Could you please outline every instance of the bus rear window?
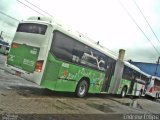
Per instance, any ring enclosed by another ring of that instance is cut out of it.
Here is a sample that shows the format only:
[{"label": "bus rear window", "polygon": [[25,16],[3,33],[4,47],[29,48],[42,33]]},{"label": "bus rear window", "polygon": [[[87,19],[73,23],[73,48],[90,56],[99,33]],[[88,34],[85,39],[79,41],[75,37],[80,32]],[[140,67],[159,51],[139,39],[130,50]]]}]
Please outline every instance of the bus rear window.
[{"label": "bus rear window", "polygon": [[44,35],[46,31],[47,27],[47,25],[38,24],[32,23],[20,23],[17,29],[17,32],[22,32],[31,33],[40,34]]}]

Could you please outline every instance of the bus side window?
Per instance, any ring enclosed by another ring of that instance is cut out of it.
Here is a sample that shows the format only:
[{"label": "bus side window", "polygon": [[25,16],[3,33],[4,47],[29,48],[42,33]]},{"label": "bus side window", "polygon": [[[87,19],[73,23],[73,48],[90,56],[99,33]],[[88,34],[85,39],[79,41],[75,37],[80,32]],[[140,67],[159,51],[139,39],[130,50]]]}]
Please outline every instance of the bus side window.
[{"label": "bus side window", "polygon": [[134,79],[132,77],[133,70],[126,66],[124,66],[123,74],[122,78],[129,80],[130,80]]},{"label": "bus side window", "polygon": [[147,87],[150,83],[150,79],[147,79],[146,81],[146,85]]},{"label": "bus side window", "polygon": [[104,60],[100,60],[98,64],[99,64],[99,69],[103,71],[105,71],[105,61]]},{"label": "bus side window", "polygon": [[82,57],[84,53],[84,44],[83,44],[79,42],[75,41],[74,47],[72,51],[72,56],[73,54],[72,61],[72,62],[76,63],[81,64],[80,62]]},{"label": "bus side window", "polygon": [[51,53],[53,53],[57,58],[71,62],[72,62],[72,56],[73,58],[72,52],[74,44],[74,40],[68,36],[64,34],[57,31],[55,31],[54,34],[52,43],[51,48]]},{"label": "bus side window", "polygon": [[160,90],[160,81],[157,81],[157,88],[159,92]]},{"label": "bus side window", "polygon": [[[90,49],[90,52],[91,54],[94,58],[96,60],[97,63],[98,70],[105,71],[107,70],[107,66],[109,66],[109,65],[107,65],[108,64],[107,62],[110,62],[110,61],[108,61],[108,56],[103,54],[104,54],[94,49]],[[112,60],[111,61],[112,61]]]},{"label": "bus side window", "polygon": [[87,66],[98,70],[105,71],[107,68],[107,62],[104,60],[107,60],[107,56],[100,52],[82,43],[67,35],[56,30],[56,31],[52,32],[54,33],[53,40],[51,45],[51,49],[50,50],[52,54],[54,54],[55,57],[63,60],[77,64],[84,65],[82,66]]},{"label": "bus side window", "polygon": [[155,80],[155,84],[154,84],[157,91],[160,91],[160,81],[156,79]]},{"label": "bus side window", "polygon": [[81,59],[81,64],[82,64],[92,67],[96,69],[98,69],[98,67],[96,57],[93,56],[86,53],[84,53]]},{"label": "bus side window", "polygon": [[91,67],[95,69],[98,69],[98,64],[97,59],[94,55],[94,53],[93,53],[91,48],[85,45],[84,44],[77,41],[75,41],[74,47],[72,51],[72,56],[73,54],[72,61],[72,62],[80,64],[86,66]]},{"label": "bus side window", "polygon": [[136,71],[134,71],[133,74],[133,80],[140,79],[140,73],[139,73]]}]

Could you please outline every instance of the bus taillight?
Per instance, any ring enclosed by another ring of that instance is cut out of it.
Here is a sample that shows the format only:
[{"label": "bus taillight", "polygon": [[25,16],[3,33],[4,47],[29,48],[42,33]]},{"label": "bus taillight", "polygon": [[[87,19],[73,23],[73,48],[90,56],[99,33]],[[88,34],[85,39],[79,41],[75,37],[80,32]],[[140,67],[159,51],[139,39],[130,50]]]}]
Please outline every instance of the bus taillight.
[{"label": "bus taillight", "polygon": [[11,49],[12,48],[18,48],[18,44],[16,43],[12,43]]},{"label": "bus taillight", "polygon": [[35,69],[36,72],[41,72],[42,70],[43,62],[45,61],[41,60],[38,60],[40,61],[37,61]]}]

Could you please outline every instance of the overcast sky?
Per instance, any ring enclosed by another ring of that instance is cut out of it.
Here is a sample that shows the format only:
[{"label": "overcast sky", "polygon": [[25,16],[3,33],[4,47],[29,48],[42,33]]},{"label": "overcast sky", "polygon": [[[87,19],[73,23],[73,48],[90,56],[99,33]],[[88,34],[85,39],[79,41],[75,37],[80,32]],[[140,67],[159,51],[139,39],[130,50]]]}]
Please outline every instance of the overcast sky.
[{"label": "overcast sky", "polygon": [[[135,1],[145,16],[150,25],[159,39],[160,39],[160,0],[134,0],[117,0],[0,0],[0,11],[19,20],[24,20],[31,16],[37,15],[42,16],[38,12],[40,12],[47,16],[47,15],[30,4],[28,2],[32,3],[50,14],[64,23],[70,26],[80,32],[84,34],[95,41],[100,41],[100,44],[113,51],[118,54],[119,49],[126,49],[125,60],[130,59],[134,61],[147,62],[153,62],[155,63],[160,55],[160,43],[154,35],[139,10],[136,6]],[[4,35],[7,41],[11,41],[19,21],[8,17],[0,12],[0,31],[4,31]],[[126,11],[123,8],[119,1],[123,4],[135,21],[142,30],[142,31],[137,27],[133,21],[128,15]],[[33,9],[37,11],[37,12],[34,11],[22,4],[23,3],[29,6]],[[142,32],[143,31],[147,37],[147,39]]]}]

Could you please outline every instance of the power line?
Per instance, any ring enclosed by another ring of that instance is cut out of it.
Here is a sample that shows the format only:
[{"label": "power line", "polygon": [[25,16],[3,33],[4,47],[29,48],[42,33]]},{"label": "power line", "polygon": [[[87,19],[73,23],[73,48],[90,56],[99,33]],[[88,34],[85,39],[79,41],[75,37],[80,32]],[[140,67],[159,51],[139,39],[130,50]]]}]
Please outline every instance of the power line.
[{"label": "power line", "polygon": [[144,14],[138,5],[135,0],[132,0],[136,6],[139,10],[146,22],[150,28],[152,32],[160,44],[160,41],[156,34],[152,28]]},{"label": "power line", "polygon": [[19,22],[19,20],[13,17],[8,15],[5,13],[1,11],[0,12],[0,13],[14,20]]},{"label": "power line", "polygon": [[46,14],[52,17],[54,17],[52,15],[45,11],[40,8],[27,0],[23,0],[25,1],[31,5],[35,7]]},{"label": "power line", "polygon": [[124,6],[120,0],[118,0],[120,4],[127,14],[135,24],[140,30],[147,39],[151,44],[152,46],[158,54],[159,56],[160,54],[160,52],[158,50],[150,40],[144,32],[140,27],[132,16],[128,11],[125,6]]},{"label": "power line", "polygon": [[38,13],[43,16],[45,16],[45,15],[37,11],[24,3],[18,0],[17,1],[25,6]]}]

